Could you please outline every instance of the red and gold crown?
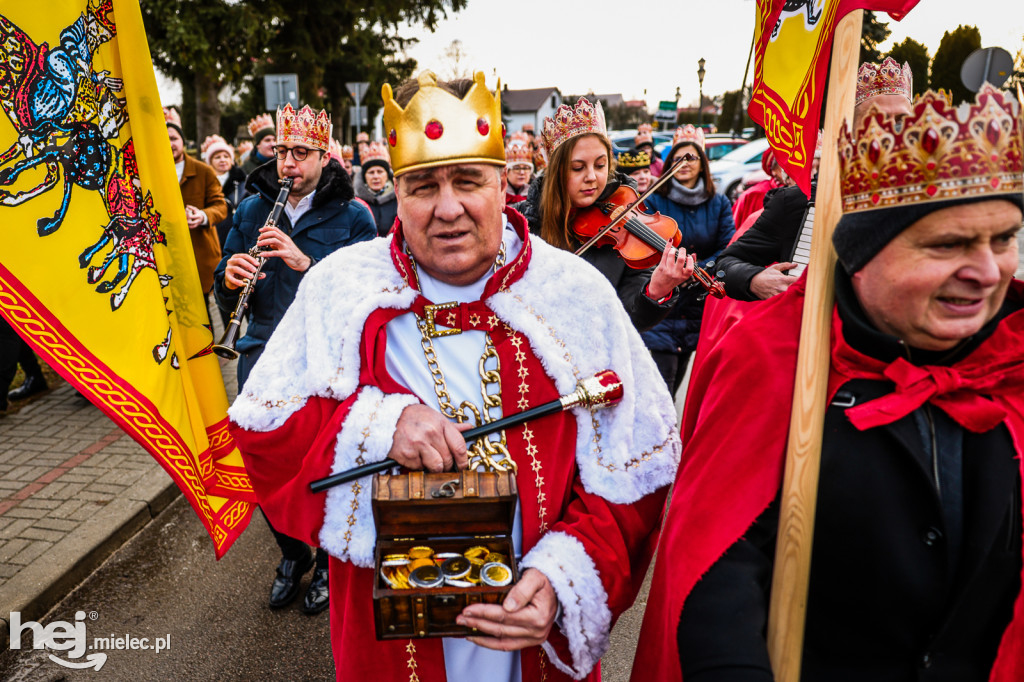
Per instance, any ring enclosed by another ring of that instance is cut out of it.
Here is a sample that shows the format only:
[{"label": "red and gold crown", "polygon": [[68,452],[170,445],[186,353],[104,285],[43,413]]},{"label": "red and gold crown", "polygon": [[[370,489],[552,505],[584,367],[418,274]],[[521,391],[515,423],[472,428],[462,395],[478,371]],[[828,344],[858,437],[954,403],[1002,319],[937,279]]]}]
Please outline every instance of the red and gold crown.
[{"label": "red and gold crown", "polygon": [[340,150],[341,152],[341,159],[348,160],[350,161],[354,159],[354,151],[352,145],[342,145]]},{"label": "red and gold crown", "polygon": [[392,169],[396,176],[410,171],[458,163],[481,163],[505,166],[504,141],[505,131],[501,116],[500,83],[493,94],[487,89],[483,72],[475,72],[473,84],[461,99],[438,85],[434,72],[424,71],[417,78],[419,89],[403,109],[394,99],[392,89],[387,83],[381,88],[384,105],[383,121],[389,147]]},{"label": "red and gold crown", "polygon": [[900,64],[891,57],[887,57],[879,66],[867,61],[860,66],[858,73],[855,104],[859,105],[871,97],[883,95],[902,95],[912,102],[912,74],[909,63]]},{"label": "red and gold crown", "polygon": [[649,167],[651,163],[651,156],[646,150],[633,153],[627,151],[620,154],[617,160],[617,168],[628,174],[634,171]]},{"label": "red and gold crown", "polygon": [[964,104],[957,109],[951,108],[940,94],[928,90],[914,102],[912,115],[896,119],[877,112],[866,117],[854,139],[844,122],[838,142],[841,171],[841,189],[844,213],[848,213],[984,195],[1020,194],[1024,189],[1020,108],[1011,96],[985,84],[973,104]]},{"label": "red and gold crown", "polygon": [[329,116],[324,109],[316,113],[307,105],[303,106],[297,113],[289,103],[277,111],[277,126],[276,139],[279,144],[301,144],[309,147],[328,151],[332,128]]},{"label": "red and gold crown", "polygon": [[510,138],[506,145],[505,152],[507,166],[510,168],[517,165],[528,165],[533,169],[533,152],[527,135],[523,133],[515,133]]},{"label": "red and gold crown", "polygon": [[250,120],[247,125],[247,129],[251,137],[255,137],[257,132],[267,129],[274,130],[275,127],[273,119],[269,113],[262,113]]},{"label": "red and gold crown", "polygon": [[378,141],[374,141],[369,143],[364,153],[360,157],[360,162],[365,167],[370,161],[382,161],[390,167],[390,156],[387,146],[382,142]]},{"label": "red and gold crown", "polygon": [[640,145],[645,143],[653,145],[653,130],[651,124],[647,123],[643,123],[638,126],[638,132],[634,139],[634,147],[639,147]]},{"label": "red and gold crown", "polygon": [[332,136],[329,140],[328,156],[335,159],[340,163],[343,163],[342,147],[339,141]]},{"label": "red and gold crown", "polygon": [[542,136],[545,147],[549,156],[553,153],[556,148],[566,141],[577,136],[587,134],[597,134],[607,137],[607,132],[604,113],[600,100],[592,105],[585,97],[581,97],[574,107],[564,104],[559,107],[553,118],[545,117],[542,128]]},{"label": "red and gold crown", "polygon": [[677,127],[673,135],[672,146],[685,142],[691,143],[703,150],[705,147],[705,134],[703,128],[699,128],[691,124]]},{"label": "red and gold crown", "polygon": [[200,149],[205,162],[209,164],[214,154],[221,151],[226,152],[233,157],[234,153],[234,149],[227,142],[222,136],[215,134],[206,137],[203,142]]}]

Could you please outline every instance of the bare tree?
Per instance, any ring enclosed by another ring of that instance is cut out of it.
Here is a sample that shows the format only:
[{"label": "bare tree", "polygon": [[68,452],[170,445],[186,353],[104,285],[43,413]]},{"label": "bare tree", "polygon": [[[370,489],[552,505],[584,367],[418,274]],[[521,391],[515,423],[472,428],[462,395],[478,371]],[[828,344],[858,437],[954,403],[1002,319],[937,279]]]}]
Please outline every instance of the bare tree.
[{"label": "bare tree", "polygon": [[443,61],[447,69],[446,73],[441,74],[442,78],[455,79],[468,78],[472,77],[471,70],[467,67],[468,55],[461,40],[455,39],[446,47],[443,53]]}]

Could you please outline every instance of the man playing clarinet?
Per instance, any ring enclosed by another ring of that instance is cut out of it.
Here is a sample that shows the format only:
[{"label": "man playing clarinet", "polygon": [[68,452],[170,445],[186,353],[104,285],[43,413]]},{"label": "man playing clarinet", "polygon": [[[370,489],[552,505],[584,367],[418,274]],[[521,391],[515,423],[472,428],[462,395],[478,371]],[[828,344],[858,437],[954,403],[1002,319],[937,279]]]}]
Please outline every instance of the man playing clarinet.
[{"label": "man playing clarinet", "polygon": [[[238,358],[237,371],[238,386],[241,390],[267,342],[284,315],[307,271],[319,260],[344,246],[376,237],[373,217],[365,207],[353,201],[354,193],[351,182],[338,161],[327,156],[331,127],[327,112],[314,113],[307,105],[297,113],[287,104],[277,115],[276,163],[259,166],[246,179],[246,191],[250,194],[239,206],[223,249],[223,257],[214,274],[214,291],[219,307],[234,312],[242,288],[258,267],[257,259],[248,254],[253,245],[261,248],[266,261],[248,302],[248,331],[237,343]],[[270,526],[283,555],[271,588],[269,607],[282,609],[297,597],[302,576],[314,566],[314,558],[306,544]],[[304,599],[303,610],[311,614],[323,611],[328,603],[326,553],[317,552],[315,573]],[[285,178],[293,180],[283,213],[275,226],[265,225]]]},{"label": "man playing clarinet", "polygon": [[[338,679],[390,681],[601,679],[598,667],[616,617],[633,603],[649,563],[667,487],[675,475],[680,449],[672,400],[608,281],[586,263],[529,235],[524,217],[504,206],[506,183],[500,93],[487,90],[483,75],[446,84],[427,72],[393,90],[384,86],[384,127],[395,176],[399,220],[389,237],[343,249],[324,260],[306,279],[230,412],[232,427],[265,514],[282,530],[330,553],[331,635]],[[457,620],[480,634],[470,637],[377,642],[372,603],[375,533],[367,478],[314,494],[308,483],[336,472],[389,458],[409,470],[439,471],[467,467],[466,427],[454,419],[464,400],[493,419],[531,409],[572,391],[578,381],[606,368],[621,377],[625,396],[615,407],[600,411],[578,408],[514,426],[489,436],[506,444],[498,458],[515,461],[519,499],[512,536],[522,576],[501,604],[471,604]]]}]

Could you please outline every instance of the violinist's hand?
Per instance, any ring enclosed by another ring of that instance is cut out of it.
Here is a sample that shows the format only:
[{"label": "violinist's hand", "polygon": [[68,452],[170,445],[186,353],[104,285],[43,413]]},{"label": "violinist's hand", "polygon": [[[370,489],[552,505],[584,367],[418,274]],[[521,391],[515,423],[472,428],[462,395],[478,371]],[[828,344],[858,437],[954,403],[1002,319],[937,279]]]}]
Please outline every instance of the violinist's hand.
[{"label": "violinist's hand", "polygon": [[763,300],[783,292],[798,279],[785,273],[798,265],[793,262],[774,263],[767,267],[752,278],[749,287],[752,294]]},{"label": "violinist's hand", "polygon": [[693,256],[687,254],[684,248],[675,249],[670,242],[664,251],[660,262],[652,274],[647,290],[648,296],[657,301],[670,294],[675,287],[686,281],[692,276],[695,264]]},{"label": "violinist's hand", "polygon": [[421,404],[405,407],[398,420],[388,457],[409,470],[445,471],[453,468],[464,469],[468,463],[467,447],[461,432],[473,427],[470,423],[454,424],[438,411]]}]

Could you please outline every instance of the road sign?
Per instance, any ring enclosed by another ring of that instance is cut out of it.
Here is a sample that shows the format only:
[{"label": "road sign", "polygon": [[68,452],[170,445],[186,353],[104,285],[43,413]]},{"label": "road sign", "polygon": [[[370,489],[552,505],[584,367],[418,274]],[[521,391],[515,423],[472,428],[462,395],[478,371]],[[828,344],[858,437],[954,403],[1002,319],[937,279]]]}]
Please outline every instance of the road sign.
[{"label": "road sign", "polygon": [[298,81],[297,74],[273,74],[264,76],[266,111],[275,111],[289,102],[294,108],[298,108],[299,104],[298,97]]},{"label": "road sign", "polygon": [[349,109],[350,117],[350,126],[356,126],[358,130],[368,125],[367,112],[367,107],[363,106],[354,106]]},{"label": "road sign", "polygon": [[984,82],[988,82],[997,88],[1005,82],[1013,72],[1013,60],[1009,52],[999,47],[980,48],[971,53],[962,65],[960,76],[962,81],[967,88],[975,92],[979,91]]},{"label": "road sign", "polygon": [[660,101],[658,106],[659,111],[670,111],[675,112],[677,108],[677,101],[668,100],[670,101]]},{"label": "road sign", "polygon": [[361,103],[368,90],[370,84],[367,82],[349,82],[345,84],[350,95],[355,101],[357,105]]},{"label": "road sign", "polygon": [[369,88],[369,82],[347,82],[346,86],[355,103],[355,107],[350,112],[350,125],[356,126],[358,134],[362,127],[367,125],[366,114],[366,109],[360,105]]},{"label": "road sign", "polygon": [[664,110],[660,109],[654,113],[654,119],[659,122],[674,123],[677,117],[677,113],[674,108],[670,111]]}]

